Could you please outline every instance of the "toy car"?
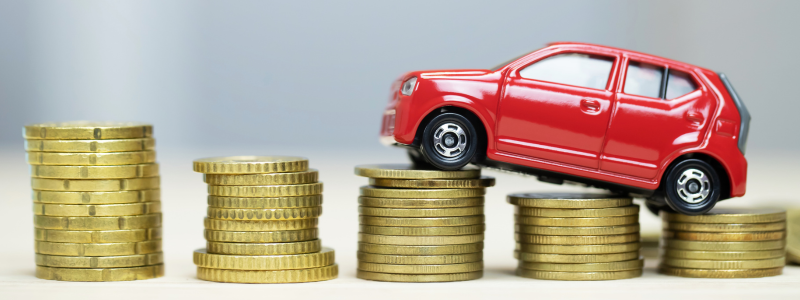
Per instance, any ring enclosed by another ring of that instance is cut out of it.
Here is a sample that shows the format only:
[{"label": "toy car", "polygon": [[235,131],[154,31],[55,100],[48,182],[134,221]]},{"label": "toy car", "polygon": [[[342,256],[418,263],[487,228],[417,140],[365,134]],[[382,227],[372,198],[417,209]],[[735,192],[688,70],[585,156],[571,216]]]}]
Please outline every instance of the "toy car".
[{"label": "toy car", "polygon": [[385,144],[407,147],[412,161],[445,170],[459,169],[469,163],[537,175],[540,180],[553,183],[573,182],[646,197],[646,206],[655,213],[664,208],[691,215],[707,212],[720,200],[745,195],[747,162],[744,156],[750,118],[748,111],[724,74],[683,63],[637,52],[603,46],[579,43],[554,43],[491,69],[416,71],[405,74],[393,84],[391,98],[382,118],[381,141]]}]

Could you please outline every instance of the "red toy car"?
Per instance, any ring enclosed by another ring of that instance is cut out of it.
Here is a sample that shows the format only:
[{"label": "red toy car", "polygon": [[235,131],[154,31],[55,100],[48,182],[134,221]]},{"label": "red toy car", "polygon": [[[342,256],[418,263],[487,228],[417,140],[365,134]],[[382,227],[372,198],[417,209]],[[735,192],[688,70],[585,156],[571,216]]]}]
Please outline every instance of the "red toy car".
[{"label": "red toy car", "polygon": [[667,206],[677,212],[693,215],[708,212],[719,200],[745,195],[747,162],[744,156],[750,118],[748,111],[732,87],[725,75],[684,63],[622,49],[579,43],[554,43],[492,69],[417,71],[405,74],[393,84],[390,102],[384,114],[381,134],[383,143],[407,147],[412,161],[446,170],[458,169],[469,163],[538,175],[539,180],[558,184],[569,181],[647,197],[646,207],[655,212]]}]

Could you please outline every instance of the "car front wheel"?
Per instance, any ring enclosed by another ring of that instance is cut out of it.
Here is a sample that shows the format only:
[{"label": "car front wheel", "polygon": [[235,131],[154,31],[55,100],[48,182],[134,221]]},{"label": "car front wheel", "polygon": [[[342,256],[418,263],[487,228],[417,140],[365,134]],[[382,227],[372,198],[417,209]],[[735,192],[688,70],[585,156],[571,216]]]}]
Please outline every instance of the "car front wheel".
[{"label": "car front wheel", "polygon": [[456,170],[461,168],[470,163],[475,155],[479,143],[477,131],[471,122],[462,115],[454,113],[445,113],[436,117],[428,123],[423,132],[420,150],[428,162],[439,169],[446,170]]},{"label": "car front wheel", "polygon": [[670,171],[664,182],[666,195],[667,205],[676,212],[688,215],[695,215],[702,214],[712,209],[720,198],[721,190],[721,181],[718,174],[712,166],[706,162],[698,159],[687,159],[676,164]]}]

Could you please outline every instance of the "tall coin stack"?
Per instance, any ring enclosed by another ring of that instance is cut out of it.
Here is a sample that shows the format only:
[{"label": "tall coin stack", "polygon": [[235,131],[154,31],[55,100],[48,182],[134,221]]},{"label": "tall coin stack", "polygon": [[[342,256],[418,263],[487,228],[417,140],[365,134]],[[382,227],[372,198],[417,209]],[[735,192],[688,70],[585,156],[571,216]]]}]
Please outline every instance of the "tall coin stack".
[{"label": "tall coin stack", "polygon": [[483,275],[483,244],[485,227],[483,211],[485,188],[494,185],[494,178],[480,176],[480,168],[469,167],[456,171],[446,171],[418,169],[408,165],[362,165],[355,168],[356,175],[369,177],[369,186],[361,187],[359,201],[360,227],[357,277],[370,280],[400,282],[445,282],[478,279]]},{"label": "tall coin stack", "polygon": [[334,250],[321,246],[317,228],[318,218],[322,212],[322,183],[318,182],[318,171],[308,168],[308,160],[301,157],[277,156],[235,156],[199,159],[194,161],[194,171],[204,173],[204,180],[208,185],[208,206],[204,235],[207,242],[206,249],[195,250],[193,257],[199,279],[220,282],[247,283],[289,283],[323,281],[336,278],[338,274]]},{"label": "tall coin stack", "polygon": [[121,281],[148,279],[164,276],[161,237],[161,213],[159,168],[155,161],[153,130],[151,125],[135,123],[93,122],[67,122],[28,125],[24,127],[23,135],[26,140],[27,159],[31,167],[35,230],[36,278],[69,281]]},{"label": "tall coin stack", "polygon": [[633,204],[632,198],[599,194],[559,193],[520,193],[508,195],[508,202],[516,206],[515,225],[516,250],[514,254],[519,261],[517,275],[523,277],[552,280],[608,280],[632,278],[641,276],[643,267],[643,258],[639,256],[640,240],[638,219],[639,207]]},{"label": "tall coin stack", "polygon": [[661,212],[664,231],[662,237],[662,252],[659,270],[663,274],[686,277],[707,278],[749,278],[781,275],[785,264],[786,228],[786,211],[779,209],[731,209],[715,208],[704,215],[689,216],[673,213]]}]

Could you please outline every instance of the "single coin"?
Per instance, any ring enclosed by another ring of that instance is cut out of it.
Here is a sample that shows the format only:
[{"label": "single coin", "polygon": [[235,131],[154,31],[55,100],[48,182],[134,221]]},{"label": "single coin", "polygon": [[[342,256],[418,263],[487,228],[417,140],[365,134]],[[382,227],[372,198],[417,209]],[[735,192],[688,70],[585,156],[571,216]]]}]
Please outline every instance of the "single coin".
[{"label": "single coin", "polygon": [[121,281],[142,280],[162,277],[164,274],[164,264],[158,264],[156,265],[126,268],[92,268],[86,269],[64,268],[57,268],[42,266],[37,266],[35,276],[41,279],[65,281],[103,282],[108,281]]},{"label": "single coin", "polygon": [[157,213],[161,213],[161,202],[144,202],[142,203],[112,204],[87,205],[81,204],[53,204],[33,203],[33,210],[35,215],[72,217],[94,217],[123,216],[141,215]]},{"label": "single coin", "polygon": [[484,206],[467,207],[445,208],[389,208],[371,207],[359,206],[358,210],[360,215],[370,216],[393,217],[437,217],[460,216],[465,216],[482,215],[484,212]]},{"label": "single coin", "polygon": [[252,231],[225,231],[205,230],[204,234],[206,241],[243,243],[275,243],[292,242],[313,240],[318,238],[318,231],[315,227],[311,229],[276,231],[268,231],[264,232]]},{"label": "single coin", "polygon": [[485,230],[485,224],[480,224],[478,225],[459,226],[437,227],[399,227],[379,226],[359,225],[360,231],[358,232],[370,234],[396,236],[446,236],[482,234]]},{"label": "single coin", "polygon": [[777,231],[786,230],[786,221],[779,221],[781,222],[765,223],[733,224],[693,223],[667,222],[663,222],[663,229],[678,231],[705,232],[754,232]]},{"label": "single coin", "polygon": [[696,278],[757,278],[762,277],[777,276],[782,274],[783,267],[764,269],[749,269],[727,270],[695,269],[677,268],[662,265],[658,268],[659,273],[667,275]]},{"label": "single coin", "polygon": [[74,121],[72,122],[30,124],[25,126],[23,132],[24,138],[29,139],[82,140],[121,139],[129,139],[148,138],[152,136],[153,132],[153,128],[150,124],[130,122],[102,122]]},{"label": "single coin", "polygon": [[387,188],[381,188],[369,186],[362,186],[360,189],[360,195],[366,197],[391,198],[456,198],[481,197],[485,195],[485,188],[461,189],[409,189]]},{"label": "single coin", "polygon": [[611,244],[617,244],[634,242],[638,242],[641,239],[638,233],[631,234],[613,235],[587,236],[564,236],[542,235],[538,235],[520,234],[515,234],[515,239],[517,242],[529,244],[540,244],[563,245],[588,245]]},{"label": "single coin", "polygon": [[561,263],[572,264],[597,263],[612,262],[634,260],[640,257],[638,251],[619,253],[595,254],[559,254],[537,253],[514,251],[514,257],[519,260],[525,262]]},{"label": "single coin", "polygon": [[508,195],[507,200],[510,204],[525,207],[556,208],[591,209],[630,206],[633,202],[632,198],[624,196],[618,196],[607,194],[579,193],[516,193]]},{"label": "single coin", "polygon": [[66,230],[115,230],[138,229],[143,229],[161,227],[162,215],[160,212],[155,214],[133,216],[107,217],[59,217],[34,215],[34,222],[35,228]]},{"label": "single coin", "polygon": [[224,220],[205,218],[204,223],[205,228],[210,230],[233,231],[247,231],[258,232],[273,231],[298,230],[316,228],[318,223],[318,218],[287,220],[263,221],[231,220]]},{"label": "single coin", "polygon": [[198,159],[193,162],[193,168],[195,172],[207,174],[250,174],[273,173],[300,172],[308,170],[308,160],[302,157],[286,156],[230,156],[228,157],[215,157]]},{"label": "single coin", "polygon": [[60,256],[40,254],[36,254],[35,261],[38,266],[42,266],[66,268],[115,268],[134,267],[161,264],[163,263],[163,252],[135,255],[113,256],[90,257],[70,256]]},{"label": "single coin", "polygon": [[761,269],[783,267],[786,260],[784,256],[780,256],[782,257],[767,259],[741,260],[705,260],[687,259],[668,257],[663,257],[661,261],[662,265],[680,268],[705,269]]},{"label": "single coin", "polygon": [[571,218],[572,217],[603,217],[624,216],[639,215],[639,205],[630,205],[626,206],[609,208],[589,209],[567,209],[549,208],[527,207],[516,207],[514,212],[518,215],[541,217]]},{"label": "single coin", "polygon": [[35,241],[35,251],[40,254],[74,256],[113,256],[128,255],[145,254],[161,252],[162,246],[161,240],[153,240],[148,241],[125,243],[58,243],[39,241]]},{"label": "single coin", "polygon": [[358,252],[357,255],[358,260],[364,262],[380,264],[418,265],[430,265],[453,264],[457,264],[475,262],[481,262],[484,254],[481,252],[463,254],[445,255],[391,255],[367,253],[363,252]]},{"label": "single coin", "polygon": [[589,245],[556,245],[516,243],[516,251],[538,253],[563,254],[597,254],[618,253],[622,253],[636,251],[640,250],[640,243],[636,242],[631,243],[617,244]]},{"label": "single coin", "polygon": [[34,165],[30,166],[31,174],[32,177],[43,178],[77,179],[105,179],[128,178],[153,177],[159,175],[159,167],[155,162],[150,164],[127,165],[109,166],[62,166],[40,165]]},{"label": "single coin", "polygon": [[71,192],[80,191],[100,192],[156,189],[160,188],[160,176],[150,177],[121,179],[99,180],[73,179],[59,179],[31,178],[31,187],[35,190],[60,191],[67,191]]},{"label": "single coin", "polygon": [[752,251],[709,251],[691,250],[669,249],[662,249],[662,257],[669,258],[667,257],[676,258],[698,260],[718,260],[722,261],[727,260],[746,260],[765,259],[778,258],[784,256],[784,250],[780,249],[774,250]]},{"label": "single coin", "polygon": [[57,230],[35,228],[35,240],[40,241],[63,243],[116,243],[137,242],[151,240],[158,240],[162,239],[162,228],[119,230],[91,231]]},{"label": "single coin", "polygon": [[315,168],[304,171],[285,173],[248,174],[203,174],[204,182],[210,185],[226,185],[249,186],[276,185],[282,185],[305,184],[317,182],[318,178],[318,172]]},{"label": "single coin", "polygon": [[519,268],[515,271],[517,276],[536,279],[553,280],[576,281],[614,280],[634,278],[642,276],[642,269],[634,270],[601,272],[563,272],[547,271],[523,269]]},{"label": "single coin", "polygon": [[459,273],[480,271],[483,270],[483,261],[476,262],[456,264],[421,265],[419,264],[413,265],[391,264],[381,264],[358,261],[358,270],[373,272],[399,274],[442,274]]},{"label": "single coin", "polygon": [[359,216],[359,222],[364,225],[381,226],[414,227],[433,227],[456,226],[462,226],[484,224],[485,217],[482,214],[477,216],[446,217],[430,218],[397,218],[385,217],[363,216]]},{"label": "single coin", "polygon": [[323,281],[338,278],[338,265],[334,264],[333,265],[315,268],[288,270],[265,271],[261,270],[243,270],[217,269],[198,267],[197,272],[198,279],[216,282],[241,283],[293,283]]},{"label": "single coin", "polygon": [[698,241],[689,241],[673,239],[662,239],[662,247],[668,248],[688,250],[717,251],[755,251],[766,250],[783,249],[787,243],[783,240],[767,241],[739,242],[720,242]]},{"label": "single coin", "polygon": [[643,269],[644,262],[644,258],[641,257],[633,260],[611,262],[591,263],[556,263],[534,262],[519,262],[519,268],[523,269],[560,272],[603,272],[612,271],[639,270]]},{"label": "single coin", "polygon": [[119,152],[144,151],[155,149],[155,139],[151,138],[141,138],[137,139],[96,140],[33,140],[29,139],[25,140],[25,151],[56,152],[91,152],[96,153]]},{"label": "single coin", "polygon": [[312,183],[310,184],[282,185],[260,186],[218,186],[208,185],[208,191],[209,195],[231,197],[277,197],[296,196],[317,195],[322,194],[323,188],[323,183]]},{"label": "single coin", "polygon": [[472,166],[466,166],[460,170],[450,171],[446,171],[435,169],[426,169],[417,167],[410,164],[378,164],[376,165],[360,165],[355,167],[355,174],[359,176],[375,178],[404,179],[474,179],[480,177],[480,168]]},{"label": "single coin", "polygon": [[614,235],[623,234],[638,233],[640,229],[640,225],[638,224],[626,225],[603,226],[595,227],[557,227],[547,226],[515,225],[515,232],[527,234],[548,235],[573,235],[577,236],[582,235]]},{"label": "single coin", "polygon": [[665,212],[661,214],[663,220],[668,222],[703,223],[772,223],[786,220],[786,211],[783,209],[774,209],[770,208],[754,209],[715,208],[702,215],[690,216],[677,213],[671,213]]},{"label": "single coin", "polygon": [[208,196],[208,205],[212,207],[227,208],[261,209],[276,208],[289,208],[312,207],[321,206],[323,197],[320,195],[310,195],[306,196],[286,197],[257,198],[239,197],[230,197]]},{"label": "single coin", "polygon": [[625,225],[638,224],[638,215],[628,216],[593,218],[560,218],[538,217],[525,216],[515,215],[515,222],[519,224],[525,225],[567,227],[575,226],[576,227],[591,227],[606,226]]},{"label": "single coin", "polygon": [[321,241],[317,238],[316,240],[296,242],[276,243],[232,243],[214,242],[208,241],[206,250],[210,253],[234,255],[276,255],[299,254],[318,252],[321,250]]},{"label": "single coin", "polygon": [[415,246],[395,245],[373,244],[359,242],[358,245],[358,251],[368,253],[394,255],[420,255],[424,256],[429,255],[448,255],[463,254],[479,252],[483,250],[483,242],[468,244],[440,245],[434,246]]},{"label": "single coin", "polygon": [[155,151],[150,150],[146,151],[126,152],[100,153],[66,153],[44,152],[26,152],[27,162],[32,165],[52,165],[91,166],[120,165],[128,165],[150,163],[154,163],[156,159]]},{"label": "single coin", "polygon": [[254,270],[279,270],[302,269],[315,268],[333,265],[335,262],[335,252],[332,248],[323,247],[320,252],[312,253],[285,255],[226,255],[209,253],[204,249],[199,249],[194,251],[193,260],[195,265],[199,267],[219,269]]},{"label": "single coin", "polygon": [[290,208],[260,209],[237,209],[210,207],[207,208],[207,214],[209,218],[235,220],[287,220],[300,219],[317,218],[322,214],[322,209],[321,205],[316,207]]},{"label": "single coin", "polygon": [[369,178],[369,185],[373,186],[395,188],[431,189],[443,189],[466,188],[483,188],[490,187],[495,185],[495,180],[493,177],[483,176],[481,178],[475,179],[400,179],[378,178]]},{"label": "single coin", "polygon": [[663,233],[663,237],[683,240],[702,241],[756,241],[781,240],[786,237],[786,231],[757,232],[742,232],[738,233],[730,232],[719,233],[699,232],[673,231],[665,230]]},{"label": "single coin", "polygon": [[365,197],[361,196],[358,200],[360,205],[370,207],[404,208],[437,208],[460,207],[466,207],[483,206],[485,201],[483,197],[458,198],[446,199],[424,199],[402,198],[383,198]]},{"label": "single coin", "polygon": [[373,234],[359,233],[359,242],[375,244],[404,245],[439,245],[462,244],[481,242],[485,239],[483,234],[451,236],[400,236],[378,235]]},{"label": "single coin", "polygon": [[161,200],[160,189],[152,189],[150,190],[127,191],[105,192],[74,192],[44,191],[34,190],[32,194],[32,201],[43,203],[64,204],[114,204],[131,203],[152,202]]},{"label": "single coin", "polygon": [[470,272],[466,273],[444,274],[396,274],[386,273],[370,272],[361,270],[357,270],[356,277],[361,279],[388,282],[450,282],[471,280],[480,279],[483,275],[483,271]]}]

